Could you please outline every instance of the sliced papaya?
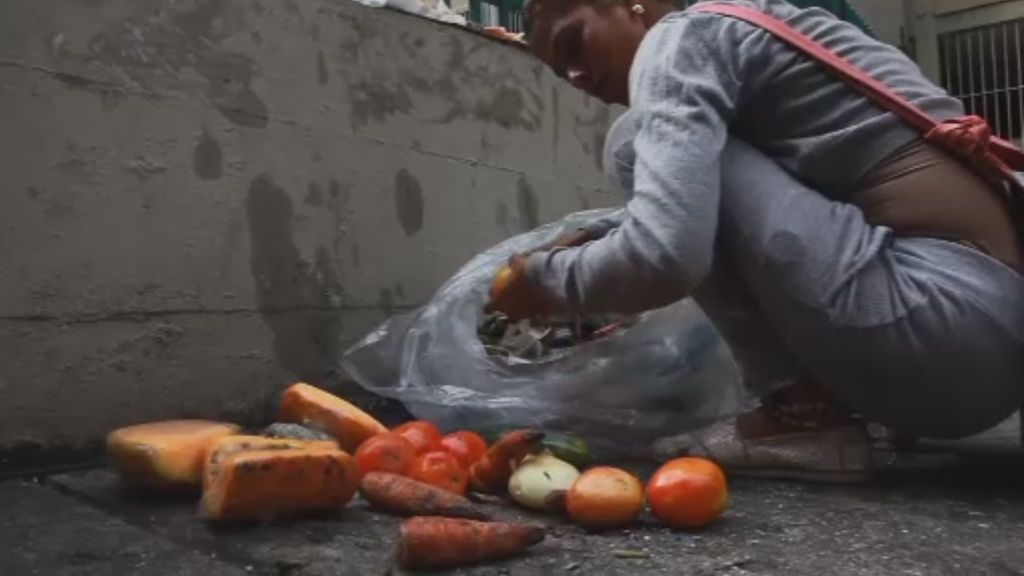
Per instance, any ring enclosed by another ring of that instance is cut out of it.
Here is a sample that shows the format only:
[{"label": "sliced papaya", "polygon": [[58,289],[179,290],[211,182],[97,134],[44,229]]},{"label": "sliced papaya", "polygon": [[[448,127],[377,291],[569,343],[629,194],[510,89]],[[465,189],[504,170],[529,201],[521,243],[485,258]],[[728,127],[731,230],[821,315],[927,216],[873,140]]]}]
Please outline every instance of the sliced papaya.
[{"label": "sliced papaya", "polygon": [[233,435],[217,439],[209,448],[204,465],[203,480],[203,485],[207,487],[218,473],[221,463],[229,456],[238,452],[251,451],[289,450],[313,448],[324,448],[337,450],[339,445],[333,440],[322,440],[312,441],[292,439],[270,438],[262,436],[248,435]]},{"label": "sliced papaya", "polygon": [[302,424],[325,432],[337,440],[343,449],[353,453],[363,441],[374,435],[387,432],[387,428],[371,416],[352,404],[327,392],[302,382],[290,386],[283,394],[279,418],[283,421]]},{"label": "sliced papaya", "polygon": [[199,420],[176,420],[149,423],[120,428],[108,434],[106,443],[107,453],[111,464],[129,486],[153,489],[169,489],[198,487],[202,480],[202,473],[205,459],[210,446],[221,438],[237,433],[240,428],[234,424]]},{"label": "sliced papaya", "polygon": [[352,499],[359,485],[360,477],[358,466],[354,458],[337,448],[316,447],[301,449],[259,450],[236,452],[225,457],[220,463],[215,474],[204,488],[201,504],[201,515],[212,520],[262,520],[341,508]]}]

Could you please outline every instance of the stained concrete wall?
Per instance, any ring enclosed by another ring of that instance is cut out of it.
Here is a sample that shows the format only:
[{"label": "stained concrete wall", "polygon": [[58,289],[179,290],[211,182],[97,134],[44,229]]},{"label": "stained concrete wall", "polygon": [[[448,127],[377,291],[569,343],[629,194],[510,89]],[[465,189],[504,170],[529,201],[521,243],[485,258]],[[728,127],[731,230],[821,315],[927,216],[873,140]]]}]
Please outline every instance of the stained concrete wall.
[{"label": "stained concrete wall", "polygon": [[615,202],[602,186],[597,157],[612,111],[566,87],[521,51],[442,25],[341,0],[6,0],[0,3],[0,156],[4,174],[0,213],[0,447],[77,446],[98,440],[111,427],[141,420],[188,416],[256,419],[283,387],[296,378],[333,385],[338,351],[389,314],[424,302],[444,279],[481,247],[572,210]]}]

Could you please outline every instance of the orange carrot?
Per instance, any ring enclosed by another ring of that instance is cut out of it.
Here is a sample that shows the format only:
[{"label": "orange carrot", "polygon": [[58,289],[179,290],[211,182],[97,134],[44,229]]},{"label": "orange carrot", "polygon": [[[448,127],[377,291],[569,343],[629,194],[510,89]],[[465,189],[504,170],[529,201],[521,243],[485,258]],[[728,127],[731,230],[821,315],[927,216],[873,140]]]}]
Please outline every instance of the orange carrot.
[{"label": "orange carrot", "polygon": [[470,467],[470,485],[476,492],[497,493],[507,489],[509,479],[515,467],[527,456],[540,450],[545,433],[535,430],[526,429],[509,432],[488,449],[484,456]]},{"label": "orange carrot", "polygon": [[408,570],[439,570],[508,557],[517,554],[542,541],[545,536],[544,528],[538,525],[503,522],[483,522],[471,520],[434,517],[416,517],[405,521],[401,526],[398,559],[400,566]]},{"label": "orange carrot", "polygon": [[388,513],[404,516],[438,516],[484,520],[488,519],[489,515],[465,498],[448,491],[399,475],[386,472],[371,472],[363,477],[360,486],[360,493],[373,507]]}]

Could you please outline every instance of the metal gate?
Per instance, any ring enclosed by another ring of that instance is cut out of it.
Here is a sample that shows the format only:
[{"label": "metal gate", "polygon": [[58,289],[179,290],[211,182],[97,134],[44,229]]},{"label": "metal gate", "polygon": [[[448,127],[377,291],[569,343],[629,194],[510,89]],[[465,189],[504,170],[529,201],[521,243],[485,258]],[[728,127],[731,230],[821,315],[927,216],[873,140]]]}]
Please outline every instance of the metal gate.
[{"label": "metal gate", "polygon": [[1024,18],[968,29],[946,32],[938,36],[942,86],[952,95],[962,100],[968,113],[984,117],[995,132],[1004,138],[1020,141],[1024,136]]},{"label": "metal gate", "polygon": [[504,26],[509,32],[518,33],[524,31],[523,0],[470,0],[469,20],[485,26]]}]

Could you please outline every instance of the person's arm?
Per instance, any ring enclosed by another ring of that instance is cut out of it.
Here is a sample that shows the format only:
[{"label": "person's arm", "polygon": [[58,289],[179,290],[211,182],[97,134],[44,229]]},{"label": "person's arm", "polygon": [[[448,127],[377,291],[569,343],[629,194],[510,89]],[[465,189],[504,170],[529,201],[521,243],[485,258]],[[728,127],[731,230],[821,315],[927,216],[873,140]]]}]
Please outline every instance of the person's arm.
[{"label": "person's arm", "polygon": [[565,309],[589,312],[646,310],[666,305],[687,295],[703,280],[711,265],[718,218],[719,186],[719,159],[737,103],[743,74],[736,47],[711,46],[709,37],[720,43],[722,19],[711,15],[672,17],[649,31],[637,55],[631,77],[631,106],[641,119],[635,141],[634,196],[627,205],[622,223],[604,237],[580,247],[530,255],[524,273]]},{"label": "person's arm", "polygon": [[[619,116],[610,127],[606,135],[602,155],[602,166],[608,186],[627,201],[632,198],[634,177],[633,176],[635,163],[634,140],[639,129],[639,115],[634,109],[629,109]],[[584,229],[588,236],[588,241],[602,238],[612,230],[617,228],[625,221],[627,213],[624,208],[586,225]]]},{"label": "person's arm", "polygon": [[591,241],[599,239],[605,236],[610,232],[620,226],[626,217],[626,209],[622,208],[608,215],[585,224],[581,230],[586,234],[587,241]]}]

